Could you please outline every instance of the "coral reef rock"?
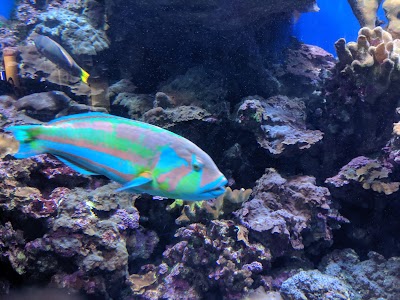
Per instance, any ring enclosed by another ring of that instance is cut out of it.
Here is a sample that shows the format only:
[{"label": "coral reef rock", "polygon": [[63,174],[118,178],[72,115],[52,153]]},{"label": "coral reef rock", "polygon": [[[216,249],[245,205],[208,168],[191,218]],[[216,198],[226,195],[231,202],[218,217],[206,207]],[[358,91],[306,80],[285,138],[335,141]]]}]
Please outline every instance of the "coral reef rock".
[{"label": "coral reef rock", "polygon": [[217,104],[224,101],[227,93],[226,88],[224,85],[224,79],[221,73],[207,69],[203,67],[196,67],[190,69],[183,75],[178,76],[167,84],[162,86],[159,90],[169,96],[174,104],[177,106],[186,105],[193,105],[205,108],[213,104]]},{"label": "coral reef rock", "polygon": [[324,258],[318,268],[324,273],[339,278],[350,286],[352,291],[353,296],[351,299],[361,300],[376,299],[380,299],[395,300],[400,298],[400,279],[398,275],[400,272],[400,257],[394,257],[386,259],[381,255],[375,252],[369,252],[368,256],[368,260],[361,261],[355,251],[350,249],[336,250]]},{"label": "coral reef rock", "polygon": [[195,120],[202,121],[202,120],[207,121],[211,114],[207,111],[199,107],[193,106],[178,106],[180,107],[163,109],[164,108],[158,107],[154,108],[146,112],[143,116],[144,121],[153,124],[166,128],[175,126],[177,124],[182,122],[186,122]]},{"label": "coral reef rock", "polygon": [[323,133],[318,130],[310,130],[306,129],[305,118],[306,120],[305,107],[304,102],[297,98],[292,99],[285,96],[277,96],[266,99],[266,100],[261,97],[256,96],[244,98],[237,111],[236,122],[240,124],[243,128],[253,131],[256,136],[258,143],[272,154],[281,154],[290,147],[301,150],[309,148],[322,139]]},{"label": "coral reef rock", "polygon": [[143,15],[146,18],[157,18],[162,22],[167,24],[171,22],[186,26],[201,25],[214,30],[236,30],[247,26],[250,24],[258,23],[269,18],[275,14],[284,13],[296,10],[304,12],[311,11],[319,11],[315,1],[311,0],[305,0],[294,3],[288,0],[282,1],[275,0],[267,2],[260,2],[255,0],[247,1],[235,1],[228,4],[223,1],[217,0],[210,0],[200,3],[196,1],[191,1],[182,6],[180,0],[173,0],[165,2],[161,2],[157,0],[145,1],[123,1],[119,0],[114,2],[116,6],[122,5],[122,8],[126,6],[134,10],[149,12]]},{"label": "coral reef rock", "polygon": [[257,182],[253,190],[253,199],[244,203],[242,208],[235,213],[243,225],[250,230],[251,236],[270,248],[271,252],[274,256],[281,256],[293,251],[304,249],[306,244],[311,252],[313,247],[329,246],[333,243],[332,229],[338,228],[339,223],[347,222],[346,218],[341,217],[333,206],[328,189],[324,187],[315,186],[315,178],[307,176],[297,176],[285,179],[273,169],[267,169],[265,173]]},{"label": "coral reef rock", "polygon": [[21,78],[25,79],[29,79],[42,82],[46,81],[59,86],[68,86],[74,94],[79,96],[80,95],[87,96],[90,92],[90,87],[82,82],[78,78],[71,75],[66,71],[57,67],[57,66],[40,54],[32,43],[27,43],[26,45],[22,45],[18,47],[21,56],[20,73]]},{"label": "coral reef rock", "polygon": [[339,279],[330,275],[326,275],[317,270],[312,270],[310,271],[302,271],[283,282],[280,291],[284,298],[285,299],[301,300],[306,299],[310,300],[333,299],[342,299],[340,300],[354,299],[350,288],[346,283]]},{"label": "coral reef rock", "polygon": [[[226,299],[239,299],[256,281],[258,274],[269,268],[271,257],[270,251],[260,244],[250,242],[242,227],[231,221],[221,220],[215,220],[206,225],[195,223],[178,229],[175,235],[178,241],[163,252],[163,263],[157,267],[157,280],[155,285],[153,277],[144,287],[142,283],[141,299],[203,299],[207,292],[216,290],[225,295]],[[144,268],[142,276],[149,276]]]},{"label": "coral reef rock", "polygon": [[286,57],[283,66],[278,67],[277,74],[276,76],[281,85],[280,90],[282,94],[289,95],[293,95],[299,97],[307,97],[312,93],[319,92],[325,81],[331,75],[331,71],[334,67],[336,61],[332,54],[317,46],[304,44],[295,44],[287,49],[285,53]]},{"label": "coral reef rock", "polygon": [[346,165],[342,167],[338,175],[327,179],[326,183],[335,188],[340,188],[351,183],[351,185],[357,184],[361,185],[365,189],[371,189],[376,192],[382,193],[389,195],[399,190],[400,182],[391,181],[390,175],[392,172],[390,164],[385,165],[377,159],[372,159],[362,156],[355,158]]}]

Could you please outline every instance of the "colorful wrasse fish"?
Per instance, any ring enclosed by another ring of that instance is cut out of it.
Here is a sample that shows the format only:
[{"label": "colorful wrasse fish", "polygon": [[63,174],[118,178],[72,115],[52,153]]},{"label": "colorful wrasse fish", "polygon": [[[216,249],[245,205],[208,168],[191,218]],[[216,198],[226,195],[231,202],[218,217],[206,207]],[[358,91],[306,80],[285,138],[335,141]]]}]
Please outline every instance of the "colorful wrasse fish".
[{"label": "colorful wrasse fish", "polygon": [[19,159],[43,153],[50,153],[75,170],[81,173],[91,175],[101,174],[123,185],[118,191],[128,191],[136,193],[147,193],[152,195],[185,200],[203,200],[216,197],[224,193],[227,180],[207,154],[192,142],[178,135],[154,125],[101,113],[84,113],[60,118],[43,125],[21,125],[9,127],[5,130],[12,132],[20,144],[19,150],[14,156]]},{"label": "colorful wrasse fish", "polygon": [[40,35],[39,34],[34,37],[34,42],[37,49],[40,53],[52,62],[61,68],[67,71],[72,75],[81,79],[86,84],[90,75],[78,65],[65,49],[55,41],[46,36]]}]

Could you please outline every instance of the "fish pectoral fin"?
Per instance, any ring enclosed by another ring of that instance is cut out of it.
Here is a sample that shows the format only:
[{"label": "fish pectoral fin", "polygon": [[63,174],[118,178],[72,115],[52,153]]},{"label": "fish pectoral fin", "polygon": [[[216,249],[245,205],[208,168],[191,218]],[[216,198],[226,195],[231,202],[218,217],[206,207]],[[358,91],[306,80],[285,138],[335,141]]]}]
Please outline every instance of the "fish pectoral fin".
[{"label": "fish pectoral fin", "polygon": [[99,174],[92,172],[86,169],[81,166],[79,166],[72,162],[64,158],[57,155],[54,155],[55,157],[69,167],[75,171],[80,173],[84,175],[99,175]]},{"label": "fish pectoral fin", "polygon": [[132,180],[133,181],[128,182],[121,187],[116,190],[118,192],[124,191],[129,189],[133,189],[139,186],[143,185],[152,181],[152,178],[151,173],[147,172],[142,172],[144,173],[139,174],[139,176]]}]

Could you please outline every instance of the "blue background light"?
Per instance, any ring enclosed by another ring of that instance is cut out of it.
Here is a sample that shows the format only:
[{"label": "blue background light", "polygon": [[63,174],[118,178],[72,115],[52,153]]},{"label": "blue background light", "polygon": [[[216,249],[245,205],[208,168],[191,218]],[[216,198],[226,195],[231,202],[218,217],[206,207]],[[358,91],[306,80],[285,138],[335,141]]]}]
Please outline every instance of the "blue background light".
[{"label": "blue background light", "polygon": [[[323,48],[327,51],[335,55],[334,44],[338,39],[343,37],[348,41],[356,41],[359,28],[360,30],[360,25],[355,17],[347,0],[318,0],[317,3],[320,8],[319,12],[304,13],[294,25],[294,34],[298,39],[307,44],[317,45]],[[378,17],[382,20],[387,20],[385,19],[382,7],[378,12]]]},{"label": "blue background light", "polygon": [[0,11],[0,16],[2,16],[8,19],[9,19],[11,11],[14,5],[14,0],[1,0]]}]

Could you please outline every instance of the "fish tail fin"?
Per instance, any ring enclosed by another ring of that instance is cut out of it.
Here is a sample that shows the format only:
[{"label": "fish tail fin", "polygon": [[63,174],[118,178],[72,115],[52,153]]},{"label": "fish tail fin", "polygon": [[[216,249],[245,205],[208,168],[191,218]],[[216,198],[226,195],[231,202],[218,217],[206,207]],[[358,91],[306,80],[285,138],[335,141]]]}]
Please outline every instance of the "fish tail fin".
[{"label": "fish tail fin", "polygon": [[81,75],[80,79],[85,83],[87,84],[88,83],[88,79],[90,75],[90,74],[85,71],[86,70],[81,69]]},{"label": "fish tail fin", "polygon": [[18,152],[13,157],[20,158],[25,158],[39,154],[42,154],[44,151],[43,147],[41,147],[36,137],[40,131],[41,125],[17,125],[6,128],[6,131],[12,132],[15,138],[19,143],[19,147]]}]

